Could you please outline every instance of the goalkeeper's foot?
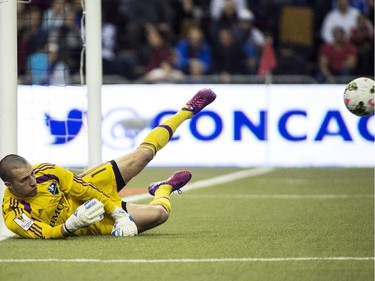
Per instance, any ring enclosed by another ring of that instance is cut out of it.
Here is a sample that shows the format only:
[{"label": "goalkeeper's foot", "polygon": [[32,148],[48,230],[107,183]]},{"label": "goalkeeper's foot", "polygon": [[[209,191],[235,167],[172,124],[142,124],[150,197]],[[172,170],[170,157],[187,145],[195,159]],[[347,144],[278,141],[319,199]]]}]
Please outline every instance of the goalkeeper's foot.
[{"label": "goalkeeper's foot", "polygon": [[210,89],[208,89],[204,88],[197,92],[192,99],[188,101],[186,105],[181,110],[190,111],[194,114],[196,114],[202,110],[205,107],[211,103],[216,99],[216,94]]},{"label": "goalkeeper's foot", "polygon": [[176,191],[181,192],[180,189],[181,188],[189,182],[192,176],[192,174],[188,171],[176,171],[171,177],[166,180],[157,182],[151,184],[148,189],[150,194],[154,196],[156,190],[162,185],[171,185],[172,187],[172,192]]}]

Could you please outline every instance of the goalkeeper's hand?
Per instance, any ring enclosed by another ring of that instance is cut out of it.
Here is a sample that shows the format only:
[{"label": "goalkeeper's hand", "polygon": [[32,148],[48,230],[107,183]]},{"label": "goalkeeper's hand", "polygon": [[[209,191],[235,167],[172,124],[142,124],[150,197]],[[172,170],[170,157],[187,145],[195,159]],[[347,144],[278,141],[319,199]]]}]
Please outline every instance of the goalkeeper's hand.
[{"label": "goalkeeper's hand", "polygon": [[96,199],[93,199],[86,202],[77,208],[73,215],[68,218],[63,226],[68,233],[71,234],[78,230],[80,228],[86,227],[99,221],[104,218],[104,207],[103,203]]},{"label": "goalkeeper's hand", "polygon": [[138,230],[133,218],[126,212],[121,208],[120,207],[116,207],[114,211],[110,214],[115,221],[114,225],[111,232],[111,235],[116,236],[135,236],[138,234]]}]

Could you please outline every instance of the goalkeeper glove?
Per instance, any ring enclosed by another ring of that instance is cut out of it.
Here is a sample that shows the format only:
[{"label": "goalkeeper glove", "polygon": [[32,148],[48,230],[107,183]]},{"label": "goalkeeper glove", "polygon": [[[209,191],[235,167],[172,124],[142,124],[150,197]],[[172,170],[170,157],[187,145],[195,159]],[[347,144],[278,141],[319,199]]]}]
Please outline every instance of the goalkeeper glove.
[{"label": "goalkeeper glove", "polygon": [[111,235],[116,236],[136,236],[138,233],[137,227],[132,217],[120,207],[116,207],[114,211],[110,214],[115,221],[114,225],[111,232]]},{"label": "goalkeeper glove", "polygon": [[93,199],[86,202],[77,208],[73,215],[68,218],[63,226],[68,233],[72,234],[80,228],[86,227],[99,221],[104,218],[104,207],[103,203],[96,199]]}]

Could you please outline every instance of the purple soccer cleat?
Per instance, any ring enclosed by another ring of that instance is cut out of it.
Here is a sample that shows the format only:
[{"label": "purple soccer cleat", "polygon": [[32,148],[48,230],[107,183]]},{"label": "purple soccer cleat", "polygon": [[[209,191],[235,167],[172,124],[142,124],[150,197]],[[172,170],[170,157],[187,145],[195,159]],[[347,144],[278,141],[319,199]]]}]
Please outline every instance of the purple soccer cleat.
[{"label": "purple soccer cleat", "polygon": [[188,183],[192,176],[191,172],[187,171],[176,171],[173,175],[166,180],[157,182],[151,184],[148,189],[150,194],[154,196],[155,192],[159,187],[159,186],[164,184],[168,184],[172,186],[172,192],[176,191],[181,192],[180,189],[181,188]]},{"label": "purple soccer cleat", "polygon": [[183,107],[182,110],[190,111],[194,114],[196,114],[202,110],[205,107],[214,101],[216,97],[216,94],[210,89],[203,88],[195,94],[193,98],[187,102],[186,106]]}]

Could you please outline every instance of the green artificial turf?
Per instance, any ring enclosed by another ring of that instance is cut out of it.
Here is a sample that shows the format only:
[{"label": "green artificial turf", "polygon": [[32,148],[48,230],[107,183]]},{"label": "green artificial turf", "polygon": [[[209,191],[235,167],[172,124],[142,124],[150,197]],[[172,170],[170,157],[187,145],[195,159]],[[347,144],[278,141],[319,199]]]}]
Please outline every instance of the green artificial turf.
[{"label": "green artificial turf", "polygon": [[[65,240],[29,240],[11,237],[0,242],[0,280],[200,280],[353,280],[374,280],[374,170],[361,168],[280,168],[266,174],[231,181],[172,195],[172,213],[166,224],[135,237],[121,238],[108,236],[94,237],[71,237]],[[168,176],[175,169],[169,168],[151,168],[145,170],[139,177],[129,184],[129,188],[144,186]],[[245,169],[225,168],[193,168],[192,184]],[[147,203],[149,199],[139,202]]]}]

